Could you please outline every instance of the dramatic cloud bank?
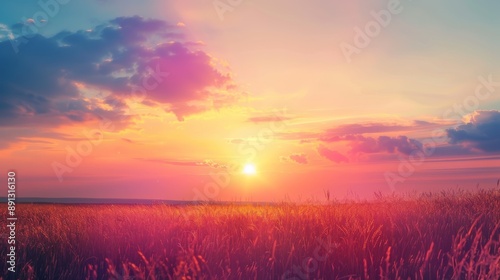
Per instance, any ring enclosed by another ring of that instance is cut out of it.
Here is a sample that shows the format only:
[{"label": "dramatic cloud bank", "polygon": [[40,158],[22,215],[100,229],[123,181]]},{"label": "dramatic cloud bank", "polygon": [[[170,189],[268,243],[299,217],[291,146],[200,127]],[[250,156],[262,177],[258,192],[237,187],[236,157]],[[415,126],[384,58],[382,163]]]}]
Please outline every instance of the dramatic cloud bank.
[{"label": "dramatic cloud bank", "polygon": [[470,115],[468,122],[455,128],[446,130],[451,144],[460,144],[468,148],[485,152],[496,152],[500,151],[500,112],[495,110],[489,111],[477,111]]},{"label": "dramatic cloud bank", "polygon": [[[46,37],[36,34],[23,44],[19,44],[19,52],[15,53],[11,42],[7,36],[0,36],[0,60],[2,64],[0,71],[0,126],[52,126],[103,118],[126,125],[131,119],[125,114],[127,107],[125,100],[132,98],[139,99],[143,104],[160,107],[175,114],[179,120],[189,115],[229,104],[238,97],[228,93],[234,86],[229,75],[221,73],[214,65],[213,60],[208,54],[198,49],[197,44],[184,40],[181,27],[157,20],[150,20],[137,17],[120,17],[92,29],[73,32],[63,31],[51,37]],[[21,27],[12,25],[12,30]]]}]

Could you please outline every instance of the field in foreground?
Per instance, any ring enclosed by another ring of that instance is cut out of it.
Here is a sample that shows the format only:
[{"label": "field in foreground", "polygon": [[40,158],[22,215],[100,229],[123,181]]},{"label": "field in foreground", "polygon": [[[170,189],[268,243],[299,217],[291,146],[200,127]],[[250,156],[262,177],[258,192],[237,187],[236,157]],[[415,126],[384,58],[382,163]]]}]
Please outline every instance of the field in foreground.
[{"label": "field in foreground", "polygon": [[[477,194],[446,195],[408,200],[386,199],[371,203],[347,203],[324,206],[312,205],[239,206],[235,205],[168,206],[164,205],[142,206],[104,205],[71,206],[65,205],[36,205],[24,204],[18,206],[17,247],[17,267],[20,279],[500,279],[500,195],[498,191],[484,191]],[[4,279],[7,275],[6,261],[7,247],[2,245],[0,249],[0,266]]]}]

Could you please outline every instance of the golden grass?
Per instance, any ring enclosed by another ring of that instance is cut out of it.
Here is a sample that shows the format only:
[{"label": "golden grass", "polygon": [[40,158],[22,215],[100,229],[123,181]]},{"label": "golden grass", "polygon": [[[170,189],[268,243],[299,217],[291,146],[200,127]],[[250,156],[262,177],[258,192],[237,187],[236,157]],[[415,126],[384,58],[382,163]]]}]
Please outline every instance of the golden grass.
[{"label": "golden grass", "polygon": [[[474,194],[445,195],[407,200],[384,199],[371,203],[352,203],[325,205],[307,205],[243,206],[239,205],[177,206],[156,205],[150,206],[99,205],[76,206],[62,205],[20,205],[18,211],[17,246],[17,261],[21,279],[500,279],[500,194],[495,191],[484,191]],[[6,271],[6,246],[0,246],[2,274]]]}]

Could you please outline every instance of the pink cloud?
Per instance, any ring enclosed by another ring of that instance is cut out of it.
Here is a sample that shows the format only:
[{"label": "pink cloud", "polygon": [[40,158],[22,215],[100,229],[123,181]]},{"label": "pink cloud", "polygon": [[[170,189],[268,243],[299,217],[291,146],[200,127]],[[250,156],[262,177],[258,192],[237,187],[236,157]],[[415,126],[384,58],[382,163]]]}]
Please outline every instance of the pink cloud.
[{"label": "pink cloud", "polygon": [[349,162],[348,158],[338,152],[331,150],[324,146],[319,146],[317,149],[318,153],[323,157],[331,161],[338,163],[345,162]]},{"label": "pink cloud", "polygon": [[307,156],[304,154],[294,154],[287,156],[283,156],[282,155],[281,160],[286,162],[290,161],[299,164],[307,164],[308,162]]}]

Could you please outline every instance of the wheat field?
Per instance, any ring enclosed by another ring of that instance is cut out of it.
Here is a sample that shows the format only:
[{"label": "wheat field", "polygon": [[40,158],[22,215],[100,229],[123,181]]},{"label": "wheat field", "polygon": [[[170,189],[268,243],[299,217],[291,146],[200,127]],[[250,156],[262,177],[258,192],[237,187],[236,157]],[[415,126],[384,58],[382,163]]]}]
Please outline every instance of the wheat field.
[{"label": "wheat field", "polygon": [[[372,202],[330,203],[326,205],[298,205],[287,203],[263,206],[247,205],[202,205],[180,206],[158,205],[84,205],[22,204],[18,206],[17,257],[19,279],[500,279],[500,193],[496,191],[481,191],[476,193],[425,195],[409,199],[397,198],[379,198]],[[2,271],[6,271],[7,247],[0,248]]]}]

